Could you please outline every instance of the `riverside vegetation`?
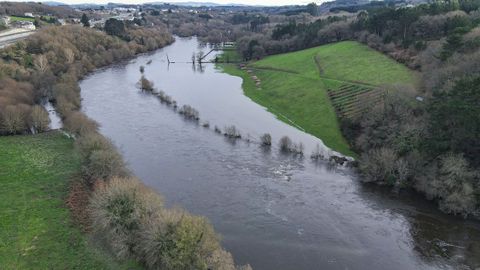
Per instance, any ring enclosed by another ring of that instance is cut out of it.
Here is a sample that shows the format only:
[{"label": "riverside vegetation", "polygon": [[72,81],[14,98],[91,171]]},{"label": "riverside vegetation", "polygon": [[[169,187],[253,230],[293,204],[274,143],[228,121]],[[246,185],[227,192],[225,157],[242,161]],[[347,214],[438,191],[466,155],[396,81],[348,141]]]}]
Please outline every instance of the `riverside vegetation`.
[{"label": "riverside vegetation", "polygon": [[[103,32],[77,26],[63,26],[43,29],[38,33],[0,52],[1,60],[0,66],[2,87],[0,91],[0,131],[3,135],[28,133],[31,128],[40,131],[45,129],[45,112],[40,110],[40,120],[35,117],[38,110],[37,104],[46,99],[52,100],[64,123],[64,129],[75,138],[75,148],[79,156],[78,162],[80,169],[76,178],[72,181],[68,203],[75,221],[88,231],[97,244],[103,246],[119,260],[130,259],[149,269],[235,269],[232,256],[220,246],[219,238],[206,218],[194,216],[181,209],[168,209],[163,206],[161,196],[147,188],[128,171],[122,158],[112,143],[98,132],[98,125],[79,111],[81,104],[77,81],[94,69],[134,55],[164,46],[174,40],[162,27],[147,28],[130,26],[119,27],[121,31],[108,35]],[[26,248],[33,249],[36,237],[25,239]],[[61,266],[58,262],[51,261],[50,267]],[[89,260],[80,267],[88,268]],[[67,214],[61,209],[61,217]],[[247,265],[238,269],[250,269]],[[69,179],[62,179],[66,184]]]}]

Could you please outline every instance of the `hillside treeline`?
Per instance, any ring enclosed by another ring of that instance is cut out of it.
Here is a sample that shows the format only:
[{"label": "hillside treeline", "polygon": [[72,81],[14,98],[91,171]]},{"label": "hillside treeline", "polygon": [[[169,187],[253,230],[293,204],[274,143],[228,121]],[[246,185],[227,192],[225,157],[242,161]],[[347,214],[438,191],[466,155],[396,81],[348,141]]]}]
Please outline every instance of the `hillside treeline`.
[{"label": "hillside treeline", "polygon": [[32,2],[0,2],[0,15],[18,15],[22,16],[26,13],[43,14],[50,14],[56,17],[63,18],[78,17],[79,13],[73,9],[69,7],[63,6],[50,6],[45,4]]},{"label": "hillside treeline", "polygon": [[[347,14],[330,16],[306,23],[295,20],[281,24],[277,24],[259,35],[250,35],[238,40],[239,51],[245,59],[257,58],[265,55],[274,54],[303,49],[328,43],[346,40],[357,40],[389,55],[398,61],[406,64],[413,68],[420,68],[421,64],[418,59],[418,54],[425,50],[430,44],[446,39],[448,43],[441,58],[445,59],[452,55],[455,50],[459,48],[459,39],[478,25],[480,18],[479,3],[468,5],[461,1],[457,5],[443,4],[422,5],[410,8],[398,8],[390,7],[360,11],[354,14]],[[475,49],[478,44],[470,41],[468,49]]]},{"label": "hillside treeline", "polygon": [[107,65],[119,60],[128,58],[136,54],[164,46],[172,41],[172,37],[162,28],[151,28],[131,29],[127,30],[132,37],[130,42],[126,42],[116,37],[107,35],[103,32],[89,29],[78,26],[63,26],[46,28],[26,39],[0,51],[0,135],[20,134],[32,131],[38,131],[45,130],[44,126],[39,127],[34,123],[45,123],[42,118],[46,118],[46,113],[35,114],[34,106],[47,99],[55,102],[58,112],[64,117],[68,117],[69,112],[80,108],[80,96],[77,81],[96,68]]},{"label": "hillside treeline", "polygon": [[164,207],[162,197],[146,187],[130,173],[115,146],[98,132],[98,124],[79,111],[81,106],[80,89],[77,81],[96,68],[101,67],[146,51],[162,47],[172,42],[174,38],[163,28],[123,28],[121,38],[99,31],[79,26],[56,26],[44,29],[25,40],[0,51],[0,130],[3,135],[27,133],[30,129],[40,132],[48,128],[48,115],[39,103],[45,99],[51,100],[63,119],[64,129],[76,138],[75,145],[82,159],[82,171],[78,178],[74,181],[67,201],[77,222],[87,230],[118,259],[133,259],[148,269],[251,269],[247,266],[235,268],[232,256],[220,246],[220,239],[207,219],[193,215],[181,209],[168,209]]}]

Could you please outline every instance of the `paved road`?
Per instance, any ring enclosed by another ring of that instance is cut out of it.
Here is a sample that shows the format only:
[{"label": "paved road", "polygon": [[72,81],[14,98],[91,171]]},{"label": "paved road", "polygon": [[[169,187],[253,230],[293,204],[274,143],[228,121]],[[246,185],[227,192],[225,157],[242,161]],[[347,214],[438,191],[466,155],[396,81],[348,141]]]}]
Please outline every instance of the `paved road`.
[{"label": "paved road", "polygon": [[16,42],[16,41],[24,39],[35,32],[36,31],[29,31],[27,32],[17,33],[8,35],[0,36],[0,48],[3,48]]}]

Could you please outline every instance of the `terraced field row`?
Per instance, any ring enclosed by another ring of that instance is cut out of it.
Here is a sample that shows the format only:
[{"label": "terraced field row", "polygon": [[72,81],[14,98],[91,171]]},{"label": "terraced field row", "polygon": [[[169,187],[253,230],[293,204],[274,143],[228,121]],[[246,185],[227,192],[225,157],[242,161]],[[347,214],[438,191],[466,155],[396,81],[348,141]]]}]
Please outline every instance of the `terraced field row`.
[{"label": "terraced field row", "polygon": [[381,101],[384,96],[384,91],[380,89],[365,85],[351,84],[346,83],[341,86],[337,89],[328,89],[327,92],[336,111],[338,116],[342,118],[352,118],[357,116],[368,108],[377,103]]}]

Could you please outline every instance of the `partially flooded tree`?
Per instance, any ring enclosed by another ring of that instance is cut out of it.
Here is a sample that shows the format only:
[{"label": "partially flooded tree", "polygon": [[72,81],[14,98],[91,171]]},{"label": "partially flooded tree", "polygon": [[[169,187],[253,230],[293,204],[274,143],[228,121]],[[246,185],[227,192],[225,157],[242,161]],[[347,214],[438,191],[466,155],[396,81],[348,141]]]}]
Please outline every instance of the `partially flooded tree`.
[{"label": "partially flooded tree", "polygon": [[310,157],[311,157],[312,160],[319,160],[324,158],[324,155],[322,150],[321,149],[319,144],[317,144],[315,150],[313,150],[313,151]]},{"label": "partially flooded tree", "polygon": [[292,143],[291,139],[287,136],[283,136],[279,141],[279,146],[281,151],[284,152],[290,152],[290,151],[292,147]]},{"label": "partially flooded tree", "polygon": [[241,135],[238,129],[233,125],[232,125],[224,128],[224,134],[226,137],[233,138],[238,139],[236,138],[241,138]]},{"label": "partially flooded tree", "polygon": [[204,54],[204,52],[203,51],[199,51],[197,54],[197,62],[201,65],[203,60]]},{"label": "partially flooded tree", "polygon": [[146,91],[153,91],[154,89],[153,82],[152,82],[145,78],[146,77],[142,75],[139,81],[139,85],[141,90]]},{"label": "partially flooded tree", "polygon": [[260,138],[261,142],[262,145],[267,146],[271,146],[271,135],[267,133],[263,134]]},{"label": "partially flooded tree", "polygon": [[189,105],[183,105],[181,109],[180,108],[179,113],[185,117],[187,119],[191,119],[197,121],[200,119],[199,116],[199,112],[195,109]]},{"label": "partially flooded tree", "polygon": [[305,145],[301,142],[297,143],[294,143],[292,149],[290,151],[296,154],[303,156],[304,146]]}]

